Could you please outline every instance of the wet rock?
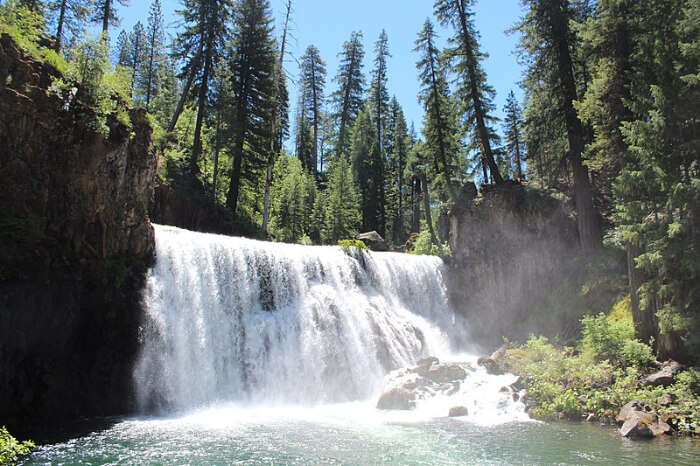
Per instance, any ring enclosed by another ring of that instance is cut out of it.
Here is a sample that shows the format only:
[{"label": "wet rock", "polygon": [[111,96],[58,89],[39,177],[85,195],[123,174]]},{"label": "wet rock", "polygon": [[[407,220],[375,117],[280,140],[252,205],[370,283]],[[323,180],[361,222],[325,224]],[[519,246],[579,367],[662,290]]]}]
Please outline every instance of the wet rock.
[{"label": "wet rock", "polygon": [[620,411],[616,419],[618,423],[622,423],[620,430],[620,434],[625,437],[634,438],[651,438],[672,433],[671,427],[654,411],[646,404],[638,400],[633,400],[626,404]]},{"label": "wet rock", "polygon": [[499,389],[500,394],[501,393],[507,393],[511,392],[511,391],[510,387],[506,386],[504,386]]},{"label": "wet rock", "polygon": [[435,357],[429,356],[428,357],[420,359],[417,363],[418,368],[419,367],[425,367],[423,366],[431,367],[431,366],[439,364],[439,359]]},{"label": "wet rock", "polygon": [[517,376],[516,380],[512,383],[510,384],[510,388],[514,391],[518,391],[522,389],[523,380],[521,376]]},{"label": "wet rock", "polygon": [[459,417],[468,416],[468,410],[466,407],[462,406],[458,406],[450,408],[449,413],[449,417]]},{"label": "wet rock", "polygon": [[477,364],[484,367],[488,373],[494,375],[498,375],[503,374],[497,362],[502,359],[505,354],[507,349],[507,345],[503,345],[499,348],[489,356],[485,356],[481,357],[477,360]]},{"label": "wet rock", "polygon": [[496,361],[488,357],[482,357],[477,360],[477,364],[485,368],[488,373],[494,375],[501,375],[502,373]]},{"label": "wet rock", "polygon": [[374,231],[362,233],[357,236],[357,239],[362,241],[368,248],[374,251],[387,251],[389,250],[388,246],[386,242],[378,232]]},{"label": "wet rock", "polygon": [[425,376],[430,380],[438,384],[444,384],[462,381],[468,376],[466,370],[457,364],[438,364],[430,367]]},{"label": "wet rock", "polygon": [[377,405],[377,409],[388,410],[409,410],[415,408],[415,401],[416,395],[413,391],[400,387],[391,389],[383,394],[378,401]]},{"label": "wet rock", "polygon": [[643,381],[644,385],[657,386],[667,386],[672,384],[676,374],[684,370],[684,366],[675,361],[670,360],[663,363],[661,367],[661,370],[646,377]]},{"label": "wet rock", "polygon": [[512,398],[514,402],[516,402],[520,400],[520,396],[518,392],[513,392],[512,394]]}]

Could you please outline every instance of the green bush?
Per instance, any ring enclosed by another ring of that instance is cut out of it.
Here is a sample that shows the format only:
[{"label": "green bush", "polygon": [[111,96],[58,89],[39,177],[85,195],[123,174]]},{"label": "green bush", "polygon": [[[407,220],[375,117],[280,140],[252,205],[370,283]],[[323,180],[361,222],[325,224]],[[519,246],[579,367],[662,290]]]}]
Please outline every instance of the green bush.
[{"label": "green bush", "polygon": [[5,465],[12,465],[17,463],[21,457],[27,455],[35,448],[35,444],[30,441],[18,442],[9,432],[4,426],[0,428],[0,464]]},{"label": "green bush", "polygon": [[420,233],[416,238],[410,253],[418,255],[425,255],[446,256],[450,255],[450,250],[447,243],[440,243],[436,244],[432,242],[431,236],[427,226],[423,225]]},{"label": "green bush", "polygon": [[352,251],[355,250],[355,251],[368,250],[368,248],[365,243],[360,240],[354,239],[345,239],[338,241],[338,245],[341,246],[345,253],[348,254]]},{"label": "green bush", "polygon": [[619,367],[632,365],[637,366],[648,364],[655,361],[651,347],[639,341],[634,338],[634,329],[629,321],[623,320],[612,320],[602,313],[596,316],[585,316],[582,320],[582,334],[581,347],[582,353],[589,356],[596,361],[608,360]]}]

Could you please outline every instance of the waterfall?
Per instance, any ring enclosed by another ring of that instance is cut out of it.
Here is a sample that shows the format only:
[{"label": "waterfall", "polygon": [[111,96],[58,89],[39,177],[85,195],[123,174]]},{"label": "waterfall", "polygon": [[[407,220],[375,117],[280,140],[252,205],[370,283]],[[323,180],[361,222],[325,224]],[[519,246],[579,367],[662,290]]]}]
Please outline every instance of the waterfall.
[{"label": "waterfall", "polygon": [[155,226],[157,259],[148,276],[144,299],[146,313],[141,334],[141,353],[134,372],[137,395],[141,409],[181,410],[221,402],[318,404],[366,399],[381,390],[384,376],[393,369],[409,365],[425,355],[449,355],[454,342],[462,337],[447,301],[443,262],[436,257],[389,253],[371,253],[332,247],[290,245],[192,232],[171,227]]}]

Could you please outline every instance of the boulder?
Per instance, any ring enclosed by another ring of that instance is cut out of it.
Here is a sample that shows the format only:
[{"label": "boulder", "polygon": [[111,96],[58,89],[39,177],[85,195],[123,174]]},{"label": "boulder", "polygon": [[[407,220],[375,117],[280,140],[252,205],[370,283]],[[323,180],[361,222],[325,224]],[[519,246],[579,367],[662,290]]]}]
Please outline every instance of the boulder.
[{"label": "boulder", "polygon": [[438,384],[444,384],[456,382],[460,382],[466,378],[467,374],[466,370],[457,364],[439,364],[430,367],[425,376],[428,379]]},{"label": "boulder", "polygon": [[362,233],[357,236],[357,239],[361,241],[370,249],[374,251],[388,251],[389,248],[385,240],[375,231],[368,232]]},{"label": "boulder", "polygon": [[418,367],[425,367],[423,366],[432,367],[430,366],[435,365],[439,364],[439,359],[435,357],[431,356],[430,356],[423,358],[418,361],[417,364]]},{"label": "boulder", "polygon": [[502,373],[496,361],[489,357],[482,357],[477,360],[477,364],[485,368],[488,373],[494,375],[501,375]]},{"label": "boulder", "polygon": [[451,417],[459,417],[468,416],[468,410],[466,407],[462,406],[458,406],[450,408],[448,416]]},{"label": "boulder", "polygon": [[684,370],[684,366],[675,361],[670,360],[663,363],[660,370],[646,377],[643,381],[644,385],[657,386],[667,386],[672,384],[676,374]]},{"label": "boulder", "polygon": [[388,410],[409,410],[415,408],[415,402],[416,394],[412,391],[402,387],[393,388],[383,394],[378,401],[377,405],[377,409]]},{"label": "boulder", "polygon": [[652,438],[672,433],[671,427],[654,411],[646,404],[638,400],[633,400],[626,404],[620,411],[616,419],[618,423],[622,423],[620,430],[620,434],[625,437],[632,438]]}]

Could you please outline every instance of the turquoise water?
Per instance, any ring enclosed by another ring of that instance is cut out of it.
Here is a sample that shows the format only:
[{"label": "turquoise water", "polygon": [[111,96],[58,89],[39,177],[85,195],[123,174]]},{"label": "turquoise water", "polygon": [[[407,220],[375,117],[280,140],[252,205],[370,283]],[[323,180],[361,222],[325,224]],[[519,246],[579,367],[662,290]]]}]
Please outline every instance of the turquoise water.
[{"label": "turquoise water", "polygon": [[700,465],[700,442],[687,439],[667,439],[648,441],[631,441],[620,437],[615,429],[585,424],[523,422],[495,425],[479,425],[462,420],[446,418],[421,418],[412,413],[382,413],[365,404],[355,404],[310,408],[290,408],[240,409],[233,407],[218,407],[175,418],[127,419],[116,421],[112,426],[66,442],[42,446],[25,464],[353,464],[661,464]]}]

